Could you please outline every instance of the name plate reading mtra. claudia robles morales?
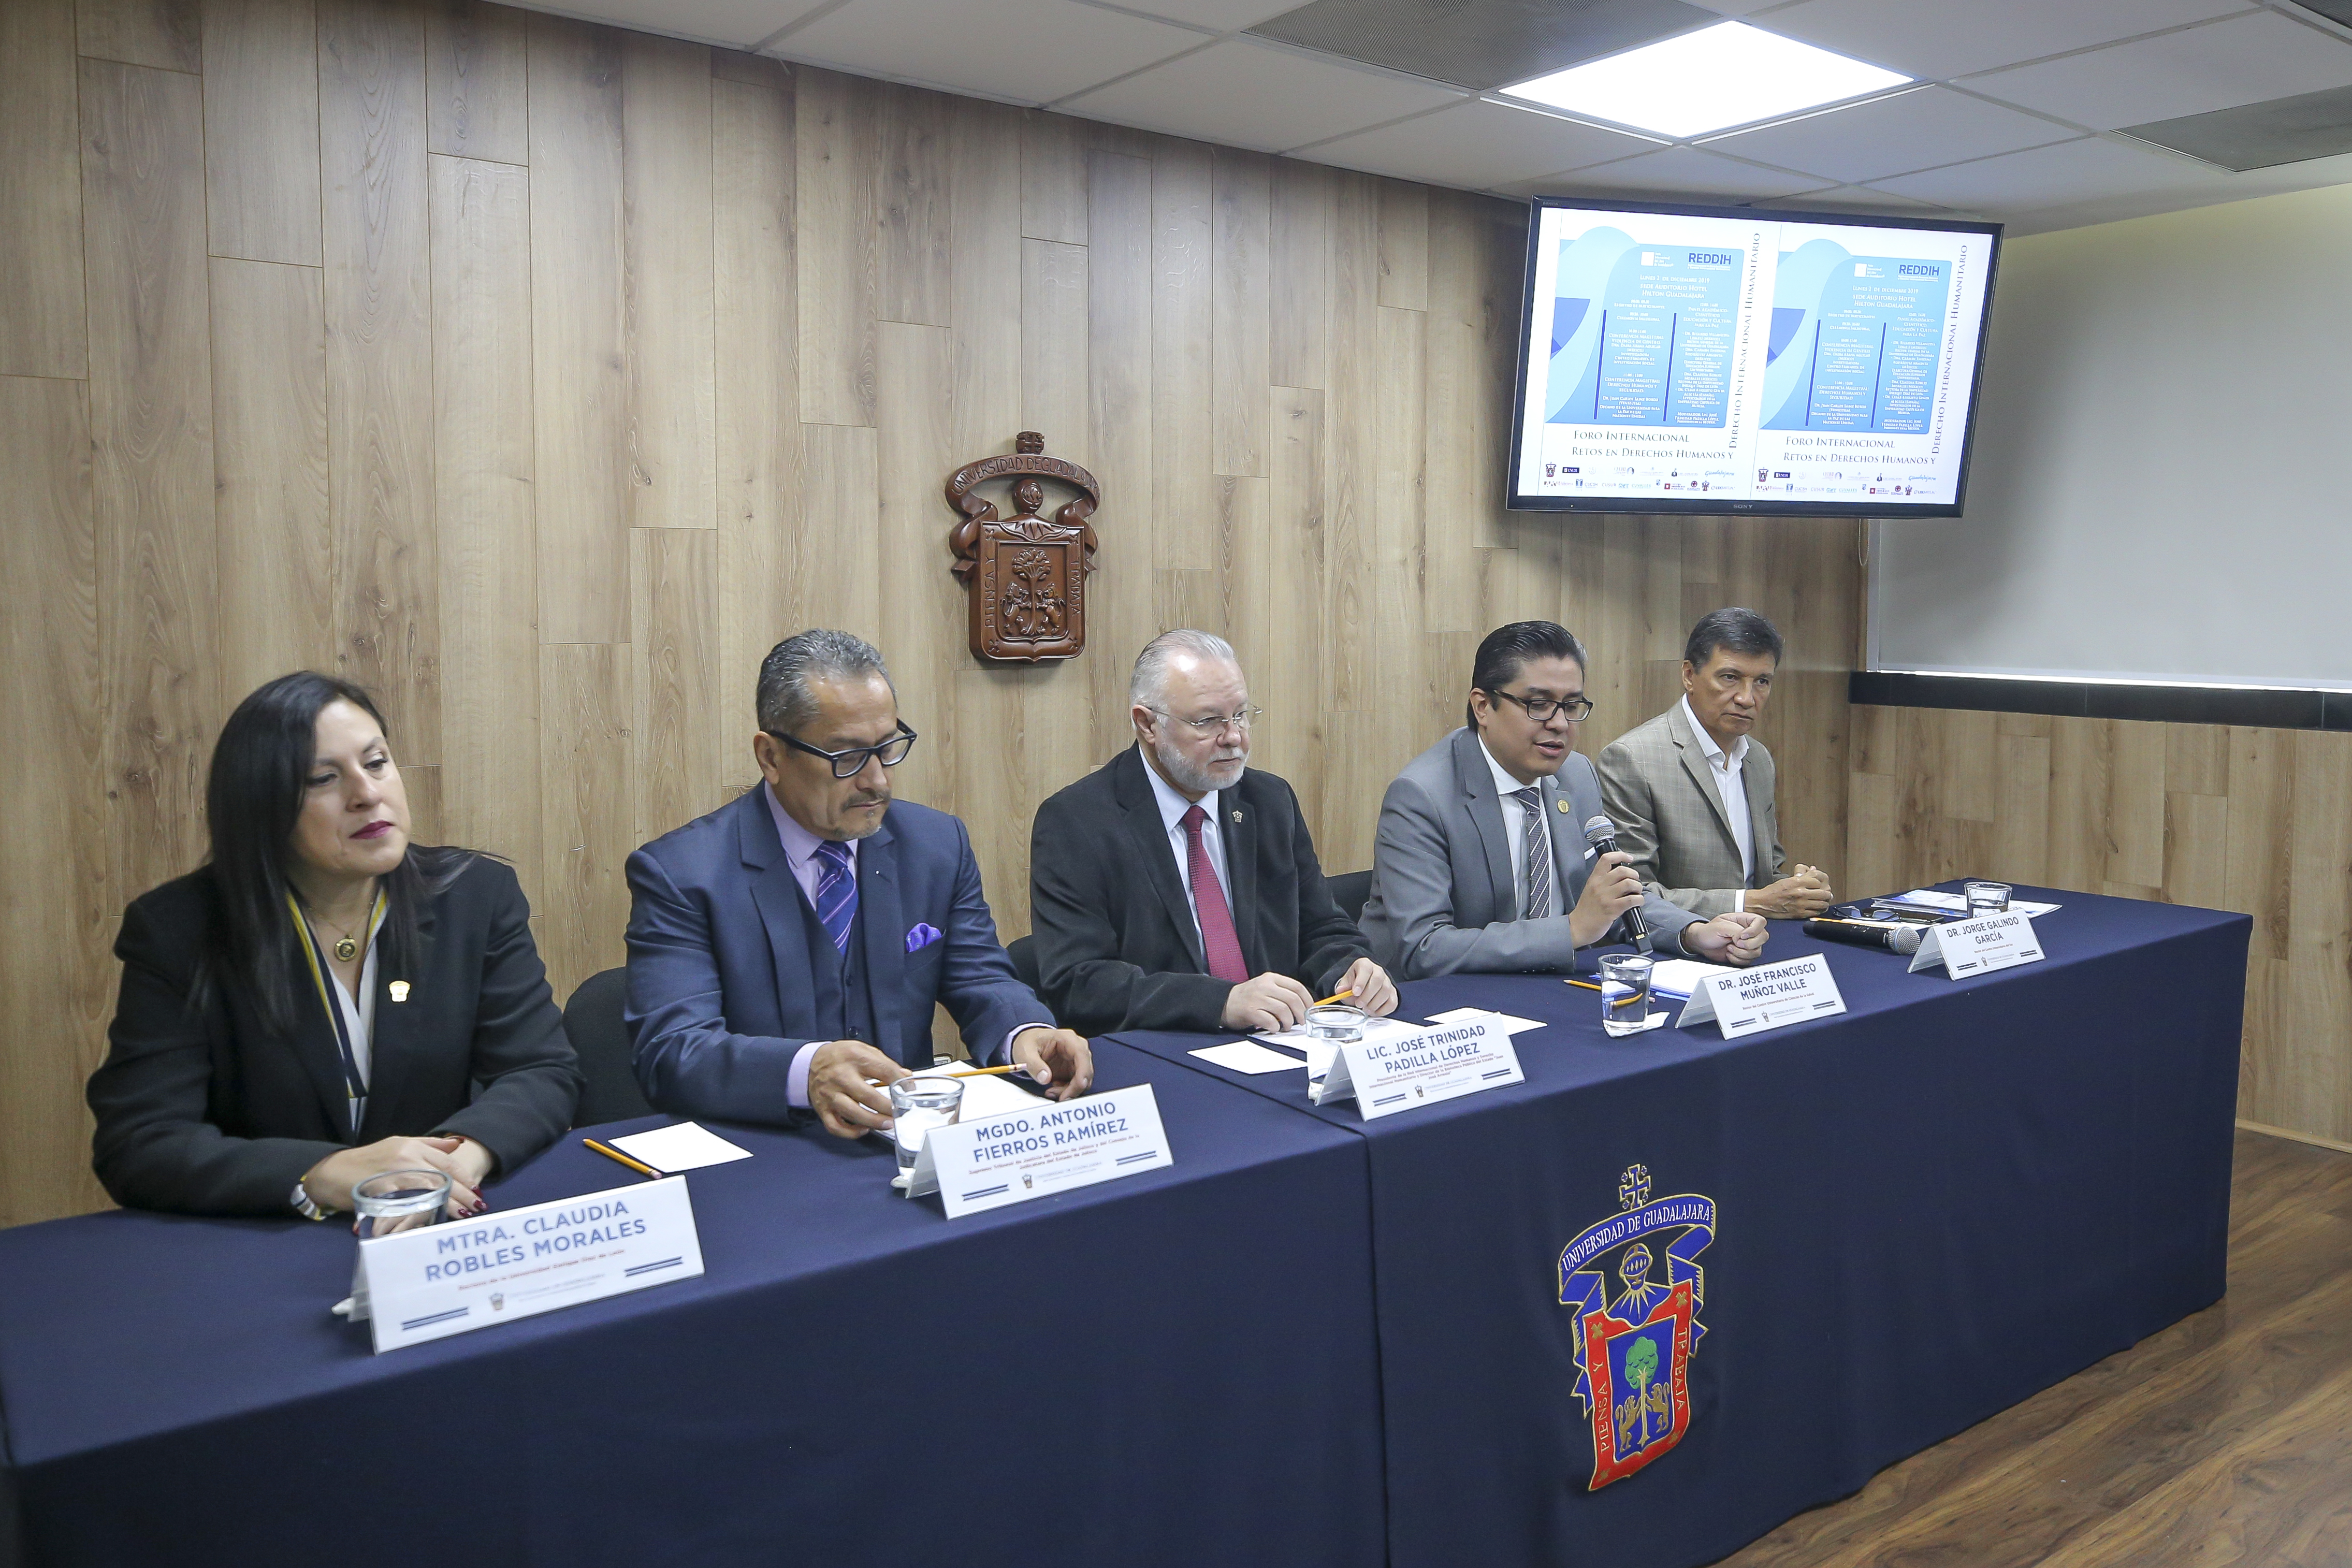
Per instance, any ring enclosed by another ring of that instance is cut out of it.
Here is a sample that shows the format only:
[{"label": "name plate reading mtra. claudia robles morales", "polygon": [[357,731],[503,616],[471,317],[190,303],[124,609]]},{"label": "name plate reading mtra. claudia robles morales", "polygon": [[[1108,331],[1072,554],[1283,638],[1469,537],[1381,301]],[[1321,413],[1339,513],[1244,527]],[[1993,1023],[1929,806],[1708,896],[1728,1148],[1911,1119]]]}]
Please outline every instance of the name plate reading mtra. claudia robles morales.
[{"label": "name plate reading mtra. claudia robles morales", "polygon": [[376,1352],[703,1274],[704,1267],[685,1178],[673,1178],[575,1197],[481,1219],[424,1227],[361,1241],[353,1316],[367,1313]]}]

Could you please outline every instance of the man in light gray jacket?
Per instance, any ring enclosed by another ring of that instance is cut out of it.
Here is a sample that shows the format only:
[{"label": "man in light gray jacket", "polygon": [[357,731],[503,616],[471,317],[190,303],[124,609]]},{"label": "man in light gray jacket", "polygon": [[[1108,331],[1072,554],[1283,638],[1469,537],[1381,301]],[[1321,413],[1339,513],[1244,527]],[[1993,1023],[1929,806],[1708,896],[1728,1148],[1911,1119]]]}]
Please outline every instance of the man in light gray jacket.
[{"label": "man in light gray jacket", "polygon": [[1475,656],[1465,729],[1454,731],[1410,763],[1386,792],[1378,831],[1372,884],[1360,923],[1377,961],[1400,980],[1460,972],[1565,972],[1576,969],[1578,950],[1628,938],[1624,916],[1638,908],[1658,951],[1736,965],[1754,962],[1766,938],[1761,917],[1733,911],[1708,921],[1644,891],[1623,853],[1597,854],[1586,844],[1585,825],[1603,812],[1599,784],[1591,761],[1572,752],[1577,726],[1591,709],[1584,695],[1585,652],[1573,637],[1553,622],[1528,621],[1501,627],[1484,639]]}]

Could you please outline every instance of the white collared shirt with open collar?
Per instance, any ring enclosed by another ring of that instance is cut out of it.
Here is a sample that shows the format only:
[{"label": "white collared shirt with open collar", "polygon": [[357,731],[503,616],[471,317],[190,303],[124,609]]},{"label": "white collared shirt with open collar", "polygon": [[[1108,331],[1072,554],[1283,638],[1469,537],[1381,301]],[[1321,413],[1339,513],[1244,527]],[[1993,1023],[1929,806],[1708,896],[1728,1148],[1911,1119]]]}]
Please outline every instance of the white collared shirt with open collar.
[{"label": "white collared shirt with open collar", "polygon": [[1746,884],[1753,879],[1755,865],[1751,816],[1746,795],[1743,772],[1749,739],[1742,734],[1727,754],[1699,721],[1686,694],[1681,700],[1683,715],[1696,737],[1706,763],[1742,862],[1742,888],[1735,891],[1734,910],[1744,910]]}]

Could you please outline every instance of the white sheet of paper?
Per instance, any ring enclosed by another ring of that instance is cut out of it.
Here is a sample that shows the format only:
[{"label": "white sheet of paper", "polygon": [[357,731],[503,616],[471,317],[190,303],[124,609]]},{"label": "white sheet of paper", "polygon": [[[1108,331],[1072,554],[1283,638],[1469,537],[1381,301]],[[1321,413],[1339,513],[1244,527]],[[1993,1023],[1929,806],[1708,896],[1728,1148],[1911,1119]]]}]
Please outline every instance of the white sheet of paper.
[{"label": "white sheet of paper", "polygon": [[1497,1020],[1507,1035],[1511,1036],[1542,1026],[1540,1022],[1486,1009],[1464,1007],[1430,1016],[1429,1021],[1433,1024],[1459,1023],[1474,1017],[1485,1017]]},{"label": "white sheet of paper", "polygon": [[614,1147],[667,1174],[752,1157],[750,1152],[689,1121],[664,1128],[608,1140]]},{"label": "white sheet of paper", "polygon": [[[1030,1108],[1039,1104],[1038,1097],[1007,1080],[1006,1075],[974,1076],[956,1079],[963,1086],[963,1096],[959,1110],[959,1121]],[[931,1077],[969,1070],[971,1063],[954,1062],[942,1067],[921,1070],[912,1076]]]},{"label": "white sheet of paper", "polygon": [[1252,1040],[1242,1040],[1216,1046],[1192,1049],[1189,1054],[1231,1070],[1252,1075],[1304,1068],[1307,1064],[1297,1058],[1282,1051],[1273,1050]]},{"label": "white sheet of paper", "polygon": [[[1964,895],[1947,893],[1927,889],[1916,889],[1897,896],[1896,901],[1964,913],[1968,907]],[[2059,909],[2061,905],[2012,899],[2008,910],[2035,919]]]},{"label": "white sheet of paper", "polygon": [[1731,973],[1730,967],[1684,958],[1655,961],[1652,973],[1653,991],[1669,993],[1687,998],[1708,975]]}]

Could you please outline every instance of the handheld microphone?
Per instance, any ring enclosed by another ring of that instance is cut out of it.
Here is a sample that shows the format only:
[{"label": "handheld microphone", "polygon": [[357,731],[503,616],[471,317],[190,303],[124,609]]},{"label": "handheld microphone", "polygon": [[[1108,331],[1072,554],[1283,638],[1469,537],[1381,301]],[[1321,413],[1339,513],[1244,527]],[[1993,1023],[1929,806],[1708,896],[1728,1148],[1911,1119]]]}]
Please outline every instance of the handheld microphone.
[{"label": "handheld microphone", "polygon": [[[1614,826],[1605,815],[1598,815],[1584,823],[1583,833],[1589,845],[1600,855],[1614,852],[1619,848]],[[1639,952],[1648,955],[1653,953],[1653,943],[1638,904],[1622,917],[1631,933],[1633,945]]]},{"label": "handheld microphone", "polygon": [[1916,923],[1814,918],[1804,922],[1805,934],[1822,940],[1873,948],[1906,956],[1916,953],[1923,939],[1923,927]]}]

